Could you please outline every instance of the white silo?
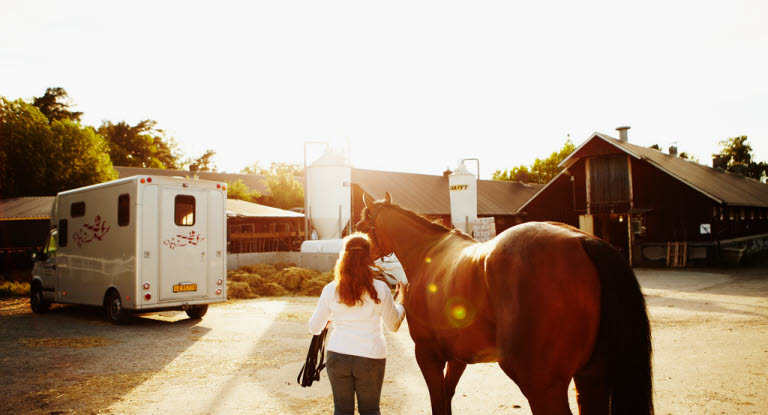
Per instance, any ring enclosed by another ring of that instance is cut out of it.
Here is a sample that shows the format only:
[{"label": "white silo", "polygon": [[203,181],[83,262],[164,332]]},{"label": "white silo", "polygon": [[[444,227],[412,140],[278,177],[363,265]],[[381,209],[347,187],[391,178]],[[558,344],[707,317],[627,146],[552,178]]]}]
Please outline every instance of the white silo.
[{"label": "white silo", "polygon": [[464,164],[460,164],[448,178],[449,182],[451,215],[451,221],[453,226],[469,234],[472,232],[472,224],[477,218],[477,179],[475,175],[468,170]]},{"label": "white silo", "polygon": [[331,146],[327,146],[322,156],[306,167],[306,186],[305,193],[307,209],[305,213],[318,234],[319,239],[325,240],[330,239],[341,239],[343,230],[349,222],[351,215],[351,167],[344,152],[340,150],[334,150]]}]

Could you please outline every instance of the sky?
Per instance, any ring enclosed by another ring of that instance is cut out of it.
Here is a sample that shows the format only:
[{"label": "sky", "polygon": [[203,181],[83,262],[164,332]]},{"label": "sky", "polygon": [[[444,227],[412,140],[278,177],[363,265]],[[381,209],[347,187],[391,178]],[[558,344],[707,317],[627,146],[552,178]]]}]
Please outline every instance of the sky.
[{"label": "sky", "polygon": [[209,148],[217,152],[214,161],[220,171],[236,172],[254,161],[303,162],[306,146],[310,163],[324,148],[308,141],[329,141],[349,148],[351,163],[358,168],[438,175],[467,158],[479,158],[480,179],[489,179],[493,171],[530,163],[560,149],[569,137],[577,146],[595,131],[618,137],[617,126],[629,125],[629,142],[645,146],[677,147],[709,165],[721,139],[747,134],[757,160],[768,159],[768,1],[556,1],[538,2],[494,1],[238,1],[72,1],[0,0],[0,95],[10,99],[41,97],[47,87],[63,87],[83,114],[83,124],[98,126],[105,120],[134,123],[152,118],[177,141],[185,155],[199,157]]}]

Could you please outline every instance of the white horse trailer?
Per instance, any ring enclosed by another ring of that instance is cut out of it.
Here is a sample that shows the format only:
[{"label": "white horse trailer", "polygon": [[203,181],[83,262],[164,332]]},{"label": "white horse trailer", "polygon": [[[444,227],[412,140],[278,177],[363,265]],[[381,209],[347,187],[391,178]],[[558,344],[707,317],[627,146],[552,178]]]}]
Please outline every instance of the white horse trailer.
[{"label": "white horse trailer", "polygon": [[226,184],[202,180],[157,176],[135,176],[58,193],[52,209],[51,222],[53,228],[43,251],[37,254],[30,291],[32,310],[45,313],[52,302],[99,306],[103,307],[108,318],[115,323],[125,323],[132,312],[146,312],[176,309],[184,310],[191,318],[200,318],[205,314],[210,303],[226,301]]}]

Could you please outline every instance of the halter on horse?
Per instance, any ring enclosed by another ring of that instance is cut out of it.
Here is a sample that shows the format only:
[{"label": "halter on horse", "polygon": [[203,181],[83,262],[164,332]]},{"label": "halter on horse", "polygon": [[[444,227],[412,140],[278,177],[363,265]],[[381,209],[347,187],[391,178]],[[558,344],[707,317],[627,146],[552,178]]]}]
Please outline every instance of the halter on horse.
[{"label": "halter on horse", "polygon": [[567,392],[571,378],[576,382],[580,414],[653,414],[650,331],[645,302],[634,274],[619,252],[607,244],[568,225],[552,223],[526,223],[509,229],[490,241],[481,243],[462,233],[449,230],[391,202],[388,192],[384,201],[375,202],[366,195],[363,215],[357,227],[371,238],[374,258],[395,252],[410,280],[406,303],[409,330],[415,345],[415,355],[429,390],[433,414],[449,414],[456,386],[467,364],[497,361],[502,369],[519,387],[529,401],[534,414],[570,414]]}]

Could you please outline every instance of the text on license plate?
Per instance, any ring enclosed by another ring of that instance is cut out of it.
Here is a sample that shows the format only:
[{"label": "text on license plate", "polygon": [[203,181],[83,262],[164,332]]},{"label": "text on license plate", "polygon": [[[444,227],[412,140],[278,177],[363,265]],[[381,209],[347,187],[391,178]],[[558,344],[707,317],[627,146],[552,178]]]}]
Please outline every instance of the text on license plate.
[{"label": "text on license plate", "polygon": [[179,284],[173,286],[173,292],[180,292],[197,291],[197,284]]}]

